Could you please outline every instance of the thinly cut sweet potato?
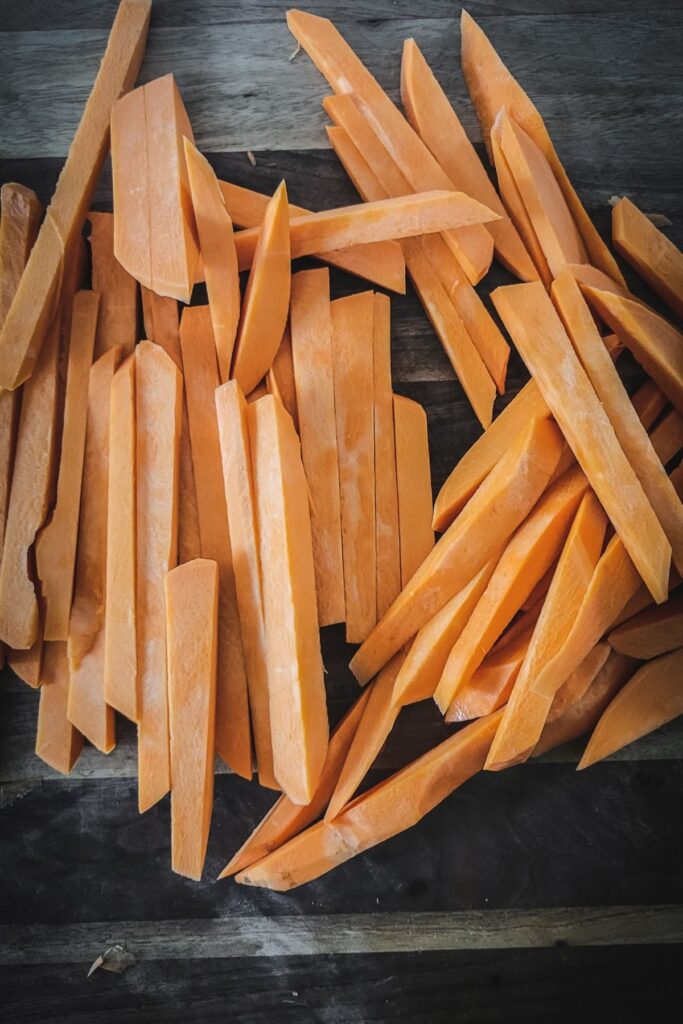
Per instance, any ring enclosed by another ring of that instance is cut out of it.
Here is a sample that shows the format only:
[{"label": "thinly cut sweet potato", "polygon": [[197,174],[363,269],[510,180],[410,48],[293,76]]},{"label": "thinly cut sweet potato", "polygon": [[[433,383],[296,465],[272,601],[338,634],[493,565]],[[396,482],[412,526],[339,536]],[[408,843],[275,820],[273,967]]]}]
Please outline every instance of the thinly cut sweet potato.
[{"label": "thinly cut sweet potato", "polygon": [[199,239],[221,380],[225,381],[229,378],[240,313],[241,298],[238,265],[232,224],[215,173],[206,160],[187,137],[183,141],[191,195]]},{"label": "thinly cut sweet potato", "polygon": [[513,536],[504,551],[484,592],[450,654],[433,698],[444,714],[459,690],[470,680],[488,652],[560,552],[575,512],[588,486],[586,479],[576,467],[555,483]]},{"label": "thinly cut sweet potato", "polygon": [[290,322],[292,351],[302,457],[312,501],[311,520],[319,622],[321,626],[345,621],[345,607],[340,498],[340,468],[335,411],[334,369],[329,281],[329,270],[322,268],[295,274],[292,279]]},{"label": "thinly cut sweet potato", "polygon": [[24,682],[34,688],[38,688],[41,684],[40,672],[41,671],[44,645],[42,635],[39,629],[38,638],[28,650],[8,650],[7,663],[14,673]]},{"label": "thinly cut sweet potato", "polygon": [[90,225],[90,243],[92,267],[92,288],[100,298],[94,354],[96,359],[117,344],[125,355],[132,353],[138,337],[137,330],[138,286],[136,281],[122,266],[114,256],[114,216],[110,213],[89,211],[88,218]]},{"label": "thinly cut sweet potato", "polygon": [[636,271],[656,293],[660,295],[676,314],[683,319],[683,253],[626,197],[622,197],[612,208],[612,239],[615,249]]},{"label": "thinly cut sweet potato", "polygon": [[554,696],[547,714],[546,723],[551,722],[560,717],[573,705],[580,702],[613,652],[607,642],[599,642],[586,656],[583,661],[565,681]]},{"label": "thinly cut sweet potato", "polygon": [[135,356],[132,352],[113,376],[111,387],[109,433],[109,467],[107,504],[106,591],[104,642],[104,698],[107,704],[134,722],[138,722],[139,708],[137,677],[136,610],[136,423]]},{"label": "thinly cut sweet potato", "polygon": [[582,287],[591,307],[619,336],[648,374],[659,386],[679,412],[683,414],[683,335],[663,318],[636,301],[588,286]]},{"label": "thinly cut sweet potato", "polygon": [[487,229],[493,238],[496,255],[510,271],[523,280],[536,280],[539,275],[525,246],[504,207],[457,115],[414,40],[408,39],[404,41],[401,69],[401,97],[408,120],[455,186],[501,215],[501,220],[490,224]]},{"label": "thinly cut sweet potato", "polygon": [[419,403],[399,395],[393,395],[394,415],[401,566],[401,585],[405,587],[434,546],[434,536],[431,525],[432,490],[426,413]]},{"label": "thinly cut sweet potato", "polygon": [[581,235],[592,264],[621,284],[625,283],[614,258],[596,230],[576,193],[556,152],[542,117],[528,96],[512,76],[484,33],[467,11],[461,12],[461,58],[463,74],[480,124],[487,149],[491,159],[490,133],[492,125],[499,111],[503,108],[538,146],[548,160]]},{"label": "thinly cut sweet potato", "polygon": [[168,792],[171,786],[169,749],[164,591],[165,575],[177,562],[177,532],[179,449],[182,418],[182,378],[174,362],[159,345],[145,339],[136,348],[136,527],[137,549],[136,598],[136,629],[139,708],[138,731],[138,805],[141,813],[150,808]]},{"label": "thinly cut sweet potato", "polygon": [[[241,633],[257,768],[261,785],[274,789],[279,789],[274,773],[270,719],[267,650],[264,620],[254,487],[246,402],[237,382],[232,380],[214,391],[229,530],[230,546],[239,624]],[[230,715],[230,704],[226,702],[226,713]]]},{"label": "thinly cut sweet potato", "polygon": [[295,803],[309,805],[321,780],[328,748],[328,725],[316,602],[312,543],[308,499],[299,441],[289,415],[273,396],[268,395],[249,406],[249,424],[254,473],[261,564],[269,570],[262,574],[263,601],[267,648],[274,772],[283,792]]},{"label": "thinly cut sweet potato", "polygon": [[337,429],[345,603],[346,639],[348,643],[361,643],[375,626],[377,613],[376,594],[375,486],[373,407],[373,292],[365,292],[334,301],[331,305],[335,412]]},{"label": "thinly cut sweet potato", "polygon": [[675,409],[671,409],[659,422],[651,432],[651,439],[655,450],[666,452],[666,458],[662,460],[669,463],[680,451],[683,446],[683,416]]},{"label": "thinly cut sweet potato", "polygon": [[679,589],[661,606],[647,608],[625,622],[609,634],[609,642],[614,649],[630,657],[645,660],[659,656],[683,645],[683,590]]},{"label": "thinly cut sweet potato", "polygon": [[217,753],[235,772],[245,778],[252,778],[252,756],[246,668],[238,608],[225,490],[223,481],[220,443],[215,403],[215,391],[220,383],[218,365],[209,306],[194,306],[185,309],[181,320],[180,335],[184,366],[194,473],[198,506],[201,553],[203,558],[215,560],[219,567],[220,587],[219,592],[217,696],[215,743]]},{"label": "thinly cut sweet potato", "polygon": [[683,507],[654,449],[648,434],[630,400],[624,386],[604,345],[579,286],[569,270],[555,280],[552,287],[552,298],[583,367],[613,427],[618,441],[641,483],[644,491],[671,545],[673,560],[679,570],[683,569]]},{"label": "thinly cut sweet potato", "polygon": [[290,415],[298,432],[299,432],[299,423],[291,337],[289,324],[285,329],[271,367],[267,375],[266,380],[269,390],[276,388],[281,401]]},{"label": "thinly cut sweet potato", "polygon": [[165,581],[166,627],[168,675],[168,701],[172,789],[171,802],[172,871],[200,881],[205,860],[213,803],[214,775],[214,743],[216,700],[216,662],[217,658],[219,573],[216,561],[198,559],[170,570]]},{"label": "thinly cut sweet potato", "polygon": [[579,462],[649,589],[658,602],[667,599],[671,547],[634,471],[623,452],[609,419],[576,355],[549,297],[540,282],[498,288],[492,295],[493,302]]},{"label": "thinly cut sweet potato", "polygon": [[271,366],[284,332],[289,308],[291,276],[291,257],[288,205],[285,183],[281,182],[269,205],[260,228],[254,229],[256,246],[253,252],[253,263],[244,297],[235,351],[233,373],[245,394],[249,393],[259,382]]},{"label": "thinly cut sweet potato", "polygon": [[87,421],[82,479],[80,514],[78,522],[78,542],[73,591],[73,602],[68,628],[68,650],[70,673],[69,695],[67,713],[70,721],[91,743],[104,753],[109,753],[115,745],[113,709],[106,704],[104,689],[104,625],[105,617],[110,407],[111,384],[120,356],[120,348],[108,349],[91,367],[88,384]]},{"label": "thinly cut sweet potato", "polygon": [[583,497],[568,534],[540,615],[487,760],[487,768],[495,770],[526,759],[538,741],[552,702],[552,695],[544,699],[534,690],[534,681],[539,671],[559,650],[575,619],[600,557],[607,526],[607,518],[594,493],[589,490]]},{"label": "thinly cut sweet potato", "polygon": [[277,801],[222,871],[218,877],[223,878],[233,875],[259,860],[300,832],[319,817],[329,802],[360,720],[373,689],[367,687],[357,699],[330,737],[327,755],[319,783],[310,803],[305,806],[294,804],[284,793]]},{"label": "thinly cut sweet potato", "polygon": [[44,608],[43,634],[45,640],[68,640],[72,599],[86,435],[86,418],[88,414],[88,382],[94,352],[100,297],[93,291],[78,291],[74,297],[68,358],[56,500],[52,515],[37,538],[35,549],[37,575],[40,581]]},{"label": "thinly cut sweet potato", "polygon": [[375,294],[373,302],[373,344],[375,483],[376,588],[377,621],[379,620],[401,591],[401,554],[399,528],[399,497],[397,479],[397,462],[391,368],[391,349],[390,300],[382,294]]},{"label": "thinly cut sweet potato", "polygon": [[[291,10],[286,14],[289,29],[337,94],[348,94],[386,146],[410,185],[411,192],[438,189],[453,190],[453,184],[400,112],[329,20],[296,10]],[[480,226],[447,233],[446,238],[472,284],[478,283],[488,270],[493,253],[492,237]]]},{"label": "thinly cut sweet potato", "polygon": [[613,699],[604,712],[593,732],[578,766],[578,771],[586,768],[670,721],[683,713],[683,689],[680,684],[683,671],[683,647],[661,656],[643,665]]},{"label": "thinly cut sweet potato", "polygon": [[431,551],[411,580],[353,658],[350,667],[361,685],[371,679],[390,658],[494,557],[500,552],[516,529],[524,520],[548,484],[562,453],[563,441],[558,429],[547,418],[531,421],[525,433],[512,444],[448,530]]},{"label": "thinly cut sweet potato", "polygon": [[35,751],[38,757],[55,770],[64,774],[69,774],[80,755],[84,744],[84,738],[67,718],[67,704],[69,689],[69,666],[66,641],[56,641],[45,644],[43,662],[40,674],[41,689],[37,723]]}]

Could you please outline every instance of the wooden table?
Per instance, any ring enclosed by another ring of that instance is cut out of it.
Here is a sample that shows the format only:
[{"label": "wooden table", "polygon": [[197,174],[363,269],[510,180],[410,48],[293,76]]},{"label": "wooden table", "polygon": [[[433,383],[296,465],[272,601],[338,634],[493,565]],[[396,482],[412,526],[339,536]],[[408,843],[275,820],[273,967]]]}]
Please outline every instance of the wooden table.
[{"label": "wooden table", "polygon": [[[219,775],[205,882],[194,884],[170,873],[168,799],[140,818],[136,808],[134,732],[121,722],[118,747],[108,759],[87,749],[70,778],[59,777],[32,755],[37,696],[5,671],[0,692],[1,876],[0,1004],[3,1022],[115,1024],[324,1022],[330,1024],[390,1022],[659,1022],[680,1017],[683,930],[682,727],[678,722],[581,775],[574,773],[575,748],[501,774],[482,774],[465,785],[416,828],[290,895],[275,894],[211,881],[272,800],[268,793],[225,774]],[[671,237],[683,243],[681,9],[659,0],[474,0],[468,5],[543,112],[569,174],[602,232],[608,233],[610,195],[627,193],[647,211],[665,212],[672,220]],[[266,191],[286,176],[292,201],[318,208],[354,201],[354,192],[326,143],[320,102],[326,86],[303,52],[287,62],[295,46],[285,27],[282,0],[156,0],[143,78],[175,72],[199,142],[221,176]],[[48,200],[96,68],[116,4],[111,0],[4,0],[0,15],[0,180],[21,180]],[[458,68],[457,5],[450,0],[317,0],[310,8],[332,17],[394,98],[397,94],[402,39],[414,35],[452,98],[473,138],[481,139]],[[427,406],[435,488],[480,431],[415,295],[392,301],[395,388]],[[432,705],[404,712],[372,779],[430,746],[446,733]],[[341,631],[331,628],[323,637],[331,716],[336,719],[355,693]],[[112,943],[123,942],[138,962],[122,976],[100,971],[86,981],[88,965]],[[526,378],[519,358],[512,356],[507,401]],[[333,274],[336,295],[359,288],[357,280]],[[111,183],[106,172],[94,205],[109,208]],[[508,277],[495,266],[482,289],[484,294]],[[625,365],[629,385],[638,382],[637,367]]]}]

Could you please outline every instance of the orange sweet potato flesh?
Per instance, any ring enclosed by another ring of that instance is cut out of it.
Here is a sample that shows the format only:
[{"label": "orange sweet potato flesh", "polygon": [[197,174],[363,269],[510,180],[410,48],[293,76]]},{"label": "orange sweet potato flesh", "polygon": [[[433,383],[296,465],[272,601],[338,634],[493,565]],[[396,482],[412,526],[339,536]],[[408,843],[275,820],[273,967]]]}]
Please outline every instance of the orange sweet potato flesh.
[{"label": "orange sweet potato flesh", "polygon": [[375,626],[377,611],[376,592],[375,483],[373,408],[373,293],[365,292],[334,301],[331,306],[335,412],[337,428],[345,600],[346,640],[350,643],[361,643]]},{"label": "orange sweet potato flesh", "polygon": [[499,712],[467,726],[386,780],[354,800],[332,822],[324,821],[314,825],[236,876],[236,882],[285,891],[315,879],[362,852],[411,827],[481,768],[500,718]]},{"label": "orange sweet potato flesh", "polygon": [[630,400],[623,384],[606,349],[578,285],[569,270],[555,280],[552,289],[552,298],[579,358],[614,429],[618,441],[641,483],[644,491],[671,545],[673,560],[679,571],[683,566],[683,507],[654,449],[648,434]]},{"label": "orange sweet potato flesh", "polygon": [[401,584],[405,587],[434,546],[434,536],[431,525],[432,490],[426,413],[419,403],[399,395],[393,395],[394,414],[401,567]]},{"label": "orange sweet potato flesh", "polygon": [[42,636],[40,632],[38,638],[28,650],[8,650],[7,663],[14,673],[24,682],[34,688],[38,688],[41,684],[40,674],[44,647]]},{"label": "orange sweet potato flesh", "polygon": [[329,801],[372,690],[368,687],[357,699],[330,737],[327,755],[319,783],[308,805],[295,805],[284,793],[276,802],[220,874],[219,878],[229,877],[261,859],[273,850],[278,848],[319,818]]},{"label": "orange sweet potato flesh", "polygon": [[232,225],[215,173],[206,159],[198,151],[189,139],[184,138],[184,150],[210,308],[221,380],[226,381],[229,377],[240,314],[241,298],[238,265]]},{"label": "orange sweet potato flesh", "polygon": [[150,808],[168,792],[171,786],[169,749],[164,589],[165,576],[177,561],[177,530],[179,449],[182,415],[182,378],[174,362],[159,345],[145,339],[136,348],[136,535],[137,539],[136,626],[139,707],[138,732],[138,805],[141,813]]},{"label": "orange sweet potato flesh", "polygon": [[596,230],[577,195],[557,154],[542,117],[531,100],[511,74],[484,33],[467,11],[461,12],[461,60],[463,73],[482,131],[487,149],[491,159],[490,133],[492,125],[499,111],[503,108],[535,143],[545,156],[551,167],[571,212],[574,221],[581,235],[592,264],[625,287],[625,283],[614,258]]},{"label": "orange sweet potato flesh", "polygon": [[547,715],[546,722],[551,722],[560,717],[572,706],[581,701],[613,652],[607,642],[600,642],[590,651],[583,661],[565,681],[553,698]]},{"label": "orange sweet potato flesh", "polygon": [[253,253],[253,261],[243,301],[232,374],[246,395],[259,383],[271,366],[284,332],[289,307],[291,276],[291,255],[288,205],[286,188],[283,181],[270,202],[261,226],[256,232],[257,244]]},{"label": "orange sweet potato flesh", "polygon": [[587,481],[581,472],[575,467],[552,486],[508,543],[480,600],[450,654],[434,696],[439,709],[445,713],[459,690],[470,680],[488,652],[560,552],[575,512],[587,488]]},{"label": "orange sweet potato flesh", "polygon": [[292,418],[298,433],[299,431],[299,422],[293,362],[291,335],[289,326],[287,326],[266,379],[269,390],[277,389],[278,395]]},{"label": "orange sweet potato flesh", "polygon": [[170,757],[172,783],[171,806],[172,871],[200,881],[205,860],[213,802],[214,776],[214,747],[219,576],[217,562],[199,558],[170,570],[165,581]]},{"label": "orange sweet potato flesh", "polygon": [[512,444],[448,530],[435,546],[394,603],[353,658],[350,667],[361,685],[371,679],[388,660],[495,556],[500,552],[518,526],[522,523],[546,487],[562,454],[563,442],[558,430],[548,419],[538,419],[529,424],[527,431]]},{"label": "orange sweet potato flesh", "polygon": [[87,215],[91,226],[89,239],[92,262],[92,289],[100,296],[100,304],[95,345],[95,358],[99,358],[109,348],[119,345],[124,355],[131,354],[137,340],[137,328],[138,286],[136,280],[123,268],[114,255],[114,218],[111,213],[91,212]]},{"label": "orange sweet potato flesh", "polygon": [[397,464],[391,370],[391,345],[390,300],[382,294],[375,294],[373,302],[374,423],[375,470],[376,595],[377,615],[378,621],[401,591],[401,555],[399,529],[399,498],[397,480]]},{"label": "orange sweet potato flesh", "polygon": [[538,741],[552,702],[552,695],[544,700],[533,688],[534,680],[539,671],[559,650],[575,619],[601,553],[607,526],[606,516],[593,492],[584,495],[568,534],[538,620],[487,760],[487,769],[498,769],[526,759]]},{"label": "orange sweet potato flesh", "polygon": [[311,521],[319,621],[321,626],[345,621],[345,607],[339,474],[340,469],[335,412],[334,371],[329,275],[326,268],[300,272],[292,277],[290,322],[292,355],[303,463],[312,499]]},{"label": "orange sweet potato flesh", "polygon": [[114,375],[111,385],[109,436],[109,466],[107,508],[106,594],[104,640],[104,698],[107,704],[134,722],[138,722],[139,708],[137,677],[136,611],[136,430],[135,415],[136,397],[135,384],[136,364],[135,355],[131,353]]},{"label": "orange sweet potato flesh", "polygon": [[194,473],[197,494],[201,555],[218,563],[220,580],[219,603],[216,733],[216,752],[239,776],[252,778],[252,758],[247,679],[234,573],[225,490],[223,483],[221,453],[215,403],[215,390],[220,384],[217,358],[209,306],[194,306],[185,309],[181,321],[180,336],[184,366]]},{"label": "orange sweet potato flesh", "polygon": [[36,540],[36,570],[40,582],[44,608],[43,632],[45,640],[67,640],[72,599],[86,433],[86,417],[88,413],[88,380],[92,363],[98,319],[99,295],[91,291],[78,291],[74,297],[68,358],[56,500],[51,517]]},{"label": "orange sweet potato flesh", "polygon": [[121,0],[100,67],[35,245],[0,334],[0,388],[14,389],[31,374],[56,309],[65,255],[75,237],[80,233],[109,144],[110,114],[117,99],[131,88],[137,76],[143,58],[151,10],[151,0]]},{"label": "orange sweet potato flesh", "polygon": [[614,649],[630,657],[647,660],[683,646],[683,591],[679,589],[664,605],[645,609],[621,625],[609,635],[609,642]]},{"label": "orange sweet potato flesh", "polygon": [[575,352],[549,297],[540,282],[499,288],[492,294],[493,302],[561,428],[563,433],[649,589],[658,602],[667,599],[671,547],[637,477],[617,439],[614,429]]},{"label": "orange sweet potato flesh", "polygon": [[68,775],[78,759],[83,748],[84,738],[67,718],[67,704],[69,688],[69,666],[66,641],[45,643],[43,662],[40,674],[41,689],[37,725],[35,750],[38,757],[55,770]]},{"label": "orange sweet potato flesh", "polygon": [[73,602],[68,628],[68,651],[70,670],[70,680],[67,713],[70,721],[95,746],[106,754],[115,746],[113,709],[107,705],[104,693],[104,628],[106,573],[110,406],[111,385],[121,351],[117,347],[108,350],[91,368],[88,382],[87,421],[78,530],[78,545],[74,579]]},{"label": "orange sweet potato flesh", "polygon": [[310,804],[321,779],[328,750],[328,724],[316,601],[312,543],[308,497],[299,441],[288,413],[273,396],[267,395],[249,407],[249,422],[254,474],[261,563],[268,571],[262,574],[263,601],[267,648],[274,772],[283,791],[295,804]]},{"label": "orange sweet potato flesh", "polygon": [[229,531],[236,600],[243,649],[256,760],[260,784],[273,789],[279,789],[274,773],[270,719],[267,650],[263,610],[257,520],[246,402],[236,381],[230,381],[215,390],[215,400]]},{"label": "orange sweet potato flesh", "polygon": [[679,317],[683,320],[683,254],[627,197],[623,197],[612,207],[612,241],[616,250]]},{"label": "orange sweet potato flesh", "polygon": [[618,693],[603,713],[593,732],[577,770],[586,768],[670,721],[683,713],[683,691],[680,684],[683,673],[683,646],[644,664]]},{"label": "orange sweet potato flesh", "polygon": [[683,416],[675,409],[671,409],[658,423],[651,433],[652,442],[655,449],[667,453],[662,457],[662,461],[669,462],[678,454],[683,446]]},{"label": "orange sweet potato flesh", "polygon": [[634,300],[583,285],[583,290],[591,307],[619,336],[648,374],[659,386],[679,412],[683,415],[683,334],[656,313]]}]

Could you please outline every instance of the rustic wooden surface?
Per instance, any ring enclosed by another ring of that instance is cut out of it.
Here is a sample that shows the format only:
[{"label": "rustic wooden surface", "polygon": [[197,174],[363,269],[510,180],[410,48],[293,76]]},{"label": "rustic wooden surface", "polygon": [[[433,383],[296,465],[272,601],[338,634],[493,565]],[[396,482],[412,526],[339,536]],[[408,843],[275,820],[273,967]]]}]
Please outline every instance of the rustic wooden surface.
[{"label": "rustic wooden surface", "polygon": [[[5,670],[0,691],[0,1002],[6,1024],[53,1021],[75,1024],[203,1022],[371,1024],[375,1022],[650,1021],[679,1017],[681,995],[683,725],[678,721],[580,776],[573,771],[578,745],[505,773],[481,775],[463,787],[416,828],[290,895],[279,895],[211,881],[273,799],[268,793],[224,773],[217,778],[215,812],[204,883],[187,882],[170,874],[168,800],[140,818],[136,811],[134,730],[121,723],[118,747],[108,759],[87,749],[71,778],[60,778],[32,755],[37,696]],[[542,111],[570,174],[601,231],[608,232],[610,195],[627,194],[646,209],[672,218],[671,238],[683,244],[681,137],[683,20],[680,5],[654,0],[472,0],[469,6]],[[292,201],[320,208],[354,200],[353,190],[326,144],[320,102],[327,88],[303,52],[287,62],[294,49],[280,0],[156,0],[143,79],[175,72],[200,144],[221,176],[266,191],[286,176]],[[114,0],[2,0],[0,21],[0,180],[21,180],[48,200],[87,94],[115,8]],[[458,68],[457,5],[450,0],[318,0],[309,9],[332,17],[394,98],[397,94],[401,41],[413,34],[445,86],[475,142],[481,139]],[[428,412],[435,488],[480,431],[415,297],[410,293],[392,302],[395,388],[423,402]],[[373,774],[374,780],[447,735],[432,706],[405,710]],[[323,637],[332,718],[339,716],[355,692],[341,630],[333,627]],[[122,976],[100,971],[86,981],[89,963],[115,941],[126,945],[138,962]],[[526,377],[518,357],[511,360],[509,400]],[[336,294],[358,289],[358,281],[333,272]],[[110,207],[110,180],[106,170],[94,205]],[[481,293],[509,278],[495,265]],[[628,384],[640,380],[636,366],[625,363]]]}]

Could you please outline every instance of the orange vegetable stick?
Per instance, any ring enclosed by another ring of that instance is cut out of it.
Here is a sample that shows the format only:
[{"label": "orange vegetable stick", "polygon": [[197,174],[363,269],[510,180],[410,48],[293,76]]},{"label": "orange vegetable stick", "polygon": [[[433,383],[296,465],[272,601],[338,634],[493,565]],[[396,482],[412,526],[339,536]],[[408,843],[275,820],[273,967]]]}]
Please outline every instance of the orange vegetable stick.
[{"label": "orange vegetable stick", "polygon": [[271,367],[266,378],[267,383],[273,390],[277,389],[278,395],[292,418],[298,433],[299,431],[299,423],[291,337],[290,327],[287,325]]},{"label": "orange vegetable stick", "polygon": [[374,459],[373,397],[373,292],[365,292],[334,301],[331,305],[334,391],[339,467],[340,497],[345,598],[346,638],[348,643],[361,643],[376,624],[375,464]]},{"label": "orange vegetable stick", "polygon": [[312,498],[311,520],[319,622],[321,626],[345,621],[345,608],[340,497],[340,466],[335,412],[334,371],[332,339],[332,320],[329,285],[329,270],[321,268],[296,274],[292,278],[290,323],[292,351],[303,464]]},{"label": "orange vegetable stick", "polygon": [[576,355],[549,297],[540,282],[499,288],[492,295],[493,301],[573,451],[644,580],[657,601],[665,600],[667,594],[671,547],[633,469],[624,454],[609,419]]},{"label": "orange vegetable stick", "polygon": [[44,645],[42,636],[39,631],[38,638],[28,650],[8,650],[7,663],[14,673],[24,682],[34,688],[38,688],[41,684],[40,672],[41,672]]},{"label": "orange vegetable stick", "polygon": [[191,194],[199,238],[221,380],[226,381],[229,377],[240,312],[241,297],[237,256],[231,219],[226,209],[216,176],[209,163],[186,136],[183,141]]},{"label": "orange vegetable stick", "polygon": [[122,266],[114,256],[114,218],[112,214],[90,211],[88,217],[90,224],[89,240],[92,260],[92,289],[100,296],[100,303],[94,352],[96,360],[109,348],[119,345],[126,356],[132,352],[137,340],[137,298],[138,286],[136,281]]},{"label": "orange vegetable stick", "polygon": [[114,375],[111,385],[109,432],[109,473],[108,477],[104,651],[104,698],[107,704],[134,722],[138,722],[139,708],[137,677],[136,622],[136,432],[135,415],[136,399],[135,384],[136,366],[135,355],[131,353]]},{"label": "orange vegetable stick", "polygon": [[225,490],[223,483],[221,453],[215,403],[215,392],[220,380],[209,306],[186,307],[181,320],[180,337],[183,357],[193,461],[198,503],[201,556],[218,562],[220,579],[219,604],[216,733],[215,745],[219,756],[238,774],[245,778],[252,777],[252,755],[246,668],[238,609]]},{"label": "orange vegetable stick", "polygon": [[166,576],[165,585],[170,755],[172,786],[171,803],[172,871],[200,881],[205,860],[213,803],[214,777],[214,734],[215,730],[219,576],[217,562],[198,559],[172,569]]},{"label": "orange vegetable stick", "polygon": [[274,776],[270,716],[267,653],[263,608],[255,499],[246,402],[236,381],[231,381],[215,390],[215,400],[229,530],[238,617],[241,633],[257,766],[261,785],[274,789],[280,788]]},{"label": "orange vegetable stick", "polygon": [[100,297],[93,291],[78,291],[74,297],[67,371],[56,501],[51,517],[37,538],[35,549],[37,575],[40,581],[44,608],[44,640],[64,640],[68,638],[75,566],[88,408],[88,380],[93,359]]},{"label": "orange vegetable stick", "polygon": [[474,774],[481,769],[500,717],[500,712],[469,725],[392,776],[357,798],[332,822],[324,821],[314,825],[236,876],[236,882],[285,891],[316,878],[360,853],[411,827]]},{"label": "orange vegetable stick", "polygon": [[679,412],[683,413],[683,335],[663,318],[636,301],[584,285],[583,290],[592,309],[599,314],[620,337],[636,359],[659,386]]},{"label": "orange vegetable stick", "polygon": [[35,749],[37,756],[57,771],[65,774],[69,773],[80,756],[84,742],[83,737],[67,718],[67,704],[69,688],[69,667],[66,642],[58,641],[45,644],[43,663],[40,674],[41,688],[37,724]]},{"label": "orange vegetable stick", "polygon": [[115,745],[113,709],[106,704],[104,692],[104,621],[106,598],[106,570],[110,403],[111,385],[121,351],[116,347],[105,352],[90,369],[88,389],[87,424],[83,465],[81,503],[78,525],[78,543],[71,613],[68,629],[68,651],[70,671],[69,694],[67,712],[70,721],[91,743],[104,753],[109,753]]},{"label": "orange vegetable stick", "polygon": [[655,292],[661,296],[679,318],[683,318],[683,253],[626,197],[622,197],[612,208],[612,241],[617,252],[627,261]]},{"label": "orange vegetable stick", "polygon": [[390,299],[382,294],[375,294],[373,302],[374,429],[375,461],[375,485],[376,581],[377,621],[398,596],[401,589],[401,558],[399,528],[399,499],[397,479],[397,465],[391,369]]},{"label": "orange vegetable stick", "polygon": [[[286,14],[289,29],[326,79],[335,93],[348,94],[386,146],[410,185],[410,189],[417,192],[434,189],[453,190],[453,184],[415,132],[330,21],[301,11],[291,10]],[[492,237],[483,228],[449,231],[445,236],[449,245],[472,284],[478,283],[487,272],[493,255]]]},{"label": "orange vegetable stick", "polygon": [[618,441],[641,483],[644,491],[671,545],[674,562],[679,569],[683,568],[683,507],[653,447],[650,439],[634,408],[600,337],[589,309],[571,272],[566,270],[553,284],[552,297],[579,358],[612,424]]},{"label": "orange vegetable stick", "polygon": [[506,707],[487,761],[487,768],[496,770],[527,759],[539,739],[552,702],[552,694],[544,700],[534,689],[534,681],[539,671],[560,649],[575,619],[600,557],[607,526],[606,516],[593,492],[589,491],[584,495],[568,534],[523,663]]},{"label": "orange vegetable stick", "polygon": [[427,420],[424,409],[418,403],[399,395],[393,395],[394,413],[399,521],[401,564],[401,584],[405,587],[434,546],[434,536],[431,526],[432,495]]},{"label": "orange vegetable stick", "polygon": [[350,667],[361,685],[372,678],[389,659],[502,549],[511,535],[524,520],[546,487],[561,456],[563,443],[559,430],[547,419],[532,420],[524,434],[516,439],[449,529],[434,547],[413,577],[351,661]]},{"label": "orange vegetable stick", "polygon": [[586,768],[670,721],[683,713],[683,690],[680,684],[683,671],[683,648],[679,648],[653,660],[642,666],[613,699],[604,712],[593,732],[578,766],[578,771]]},{"label": "orange vegetable stick", "polygon": [[492,559],[453,597],[418,631],[399,670],[394,687],[392,699],[395,705],[400,706],[433,697],[434,693],[451,650],[457,638],[464,627],[486,586],[495,567],[496,561]]},{"label": "orange vegetable stick", "polygon": [[315,591],[312,542],[307,490],[298,437],[288,414],[273,396],[268,395],[249,406],[249,425],[254,472],[261,564],[269,570],[262,574],[263,601],[268,660],[272,741],[275,775],[285,794],[295,803],[310,804],[321,779],[328,748],[328,727]]},{"label": "orange vegetable stick", "polygon": [[467,11],[461,12],[461,59],[463,74],[479,121],[490,158],[491,158],[490,129],[499,111],[503,108],[535,143],[550,164],[590,258],[591,263],[619,283],[626,286],[614,258],[594,227],[573,187],[557,154],[542,118],[534,104],[510,73],[484,33]]},{"label": "orange vegetable stick", "polygon": [[611,645],[615,650],[630,657],[646,660],[659,656],[683,645],[683,591],[679,590],[662,606],[646,608],[611,632],[608,638]]},{"label": "orange vegetable stick", "polygon": [[303,806],[295,804],[283,793],[220,874],[219,878],[229,877],[259,860],[273,850],[278,848],[317,819],[328,804],[358,725],[372,691],[370,687],[363,691],[331,735],[323,771],[317,788],[309,804]]},{"label": "orange vegetable stick", "polygon": [[523,280],[537,280],[539,275],[523,242],[508,215],[457,115],[414,40],[408,39],[404,41],[401,69],[401,98],[409,122],[430,150],[455,187],[483,203],[503,218],[489,225],[488,230],[493,238],[496,255],[509,270]]},{"label": "orange vegetable stick", "polygon": [[602,669],[613,652],[607,642],[599,642],[588,654],[583,661],[565,681],[552,699],[545,722],[551,722],[565,713],[568,708],[582,700],[598,674]]},{"label": "orange vegetable stick", "polygon": [[660,450],[666,453],[666,463],[672,460],[680,451],[683,446],[683,416],[675,409],[671,409],[660,421],[651,433],[651,439],[655,450]]},{"label": "orange vegetable stick", "polygon": [[253,262],[244,298],[236,345],[233,373],[245,394],[249,393],[259,382],[271,366],[284,332],[290,300],[291,262],[288,204],[285,183],[281,182],[269,205],[261,227],[255,230],[254,240],[259,242],[253,253]]},{"label": "orange vegetable stick", "polygon": [[138,730],[138,805],[141,813],[150,808],[168,792],[171,786],[169,752],[164,587],[165,574],[175,566],[177,558],[177,528],[179,449],[182,414],[182,378],[174,362],[159,345],[147,340],[136,346],[136,527],[137,549],[136,600],[136,630],[139,707]]},{"label": "orange vegetable stick", "polygon": [[573,515],[587,488],[587,480],[576,467],[553,485],[509,542],[485,590],[470,619],[454,645],[434,696],[439,709],[445,713],[459,690],[470,680],[488,652],[562,549]]},{"label": "orange vegetable stick", "polygon": [[104,55],[45,218],[0,335],[0,388],[14,389],[31,374],[56,309],[65,254],[73,240],[80,232],[109,144],[111,110],[117,99],[132,87],[142,62],[151,12],[151,0],[122,0],[112,27]]}]

